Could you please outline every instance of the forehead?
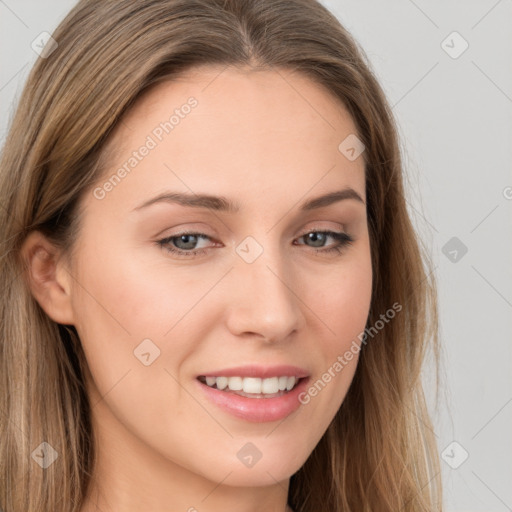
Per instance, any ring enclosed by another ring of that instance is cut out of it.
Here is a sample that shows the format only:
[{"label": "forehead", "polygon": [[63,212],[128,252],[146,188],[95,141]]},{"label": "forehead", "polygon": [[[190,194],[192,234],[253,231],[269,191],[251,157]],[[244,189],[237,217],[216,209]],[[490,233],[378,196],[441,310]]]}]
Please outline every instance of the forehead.
[{"label": "forehead", "polygon": [[[223,195],[237,194],[242,203],[257,191],[271,199],[284,194],[297,200],[314,187],[316,192],[350,185],[364,198],[364,163],[362,157],[350,162],[338,147],[348,137],[358,133],[353,120],[341,101],[323,87],[300,73],[283,70],[258,70],[205,66],[190,70],[170,80],[157,84],[143,94],[119,123],[108,144],[103,182],[122,166],[128,171],[109,195],[109,201],[124,200],[133,205],[140,203],[140,197],[163,191],[163,187],[197,193],[214,190]],[[142,158],[133,155],[145,146],[150,147]]]}]

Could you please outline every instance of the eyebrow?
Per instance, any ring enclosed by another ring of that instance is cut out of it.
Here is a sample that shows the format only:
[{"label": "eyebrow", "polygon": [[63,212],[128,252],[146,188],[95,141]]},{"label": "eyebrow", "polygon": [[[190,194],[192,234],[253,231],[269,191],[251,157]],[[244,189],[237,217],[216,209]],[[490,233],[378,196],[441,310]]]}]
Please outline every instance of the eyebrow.
[{"label": "eyebrow", "polygon": [[[238,213],[241,208],[240,203],[231,201],[227,198],[223,196],[217,196],[205,194],[194,194],[170,192],[165,192],[143,203],[132,211],[137,211],[148,207],[157,203],[175,203],[186,207],[199,208],[205,208],[217,211],[232,213]],[[353,189],[349,187],[342,190],[336,191],[310,199],[300,205],[300,211],[308,211],[325,207],[340,201],[353,199],[365,205],[365,202],[359,194]]]}]

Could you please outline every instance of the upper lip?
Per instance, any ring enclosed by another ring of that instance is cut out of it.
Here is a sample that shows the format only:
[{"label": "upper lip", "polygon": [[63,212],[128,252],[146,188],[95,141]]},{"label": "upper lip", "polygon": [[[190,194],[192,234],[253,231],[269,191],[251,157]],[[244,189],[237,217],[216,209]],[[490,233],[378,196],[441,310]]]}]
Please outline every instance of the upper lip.
[{"label": "upper lip", "polygon": [[236,376],[245,377],[265,378],[285,376],[294,376],[298,378],[308,377],[309,373],[307,370],[293,365],[277,365],[267,366],[252,364],[254,365],[248,365],[221,369],[200,374],[199,376],[210,377],[217,377],[221,376],[232,377]]}]

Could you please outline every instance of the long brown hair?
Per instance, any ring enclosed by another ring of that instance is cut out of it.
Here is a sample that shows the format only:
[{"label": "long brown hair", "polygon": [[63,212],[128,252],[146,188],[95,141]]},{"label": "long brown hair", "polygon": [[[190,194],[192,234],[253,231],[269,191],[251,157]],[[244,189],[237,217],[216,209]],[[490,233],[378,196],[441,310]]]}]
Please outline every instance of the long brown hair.
[{"label": "long brown hair", "polygon": [[[29,76],[10,127],[0,161],[0,222],[2,299],[0,305],[0,506],[7,512],[47,511],[78,512],[86,494],[95,457],[89,404],[83,381],[85,359],[75,328],[52,322],[31,295],[19,249],[30,231],[39,230],[65,251],[71,251],[80,227],[78,200],[100,177],[102,149],[119,120],[149,87],[192,67],[202,65],[249,66],[300,71],[340,99],[352,115],[365,149],[366,192],[373,275],[372,301],[367,326],[372,328],[392,305],[398,303],[403,309],[363,345],[353,382],[338,413],[303,467],[290,478],[289,502],[296,512],[429,512],[441,510],[441,482],[438,452],[421,383],[421,372],[428,349],[432,349],[437,370],[439,361],[436,290],[428,256],[415,232],[406,207],[399,140],[392,112],[364,53],[336,18],[316,0],[80,0],[52,34],[58,45],[37,60]],[[60,454],[58,460],[44,471],[39,471],[30,454],[45,440]]]}]

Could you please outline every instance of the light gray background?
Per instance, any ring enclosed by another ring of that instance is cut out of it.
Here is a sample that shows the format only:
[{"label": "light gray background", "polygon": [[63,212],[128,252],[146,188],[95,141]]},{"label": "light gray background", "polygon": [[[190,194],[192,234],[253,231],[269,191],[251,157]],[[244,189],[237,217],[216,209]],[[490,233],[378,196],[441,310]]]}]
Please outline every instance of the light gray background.
[{"label": "light gray background", "polygon": [[[401,0],[323,0],[364,48],[389,99],[398,122],[404,148],[410,211],[415,224],[432,256],[439,287],[444,376],[440,408],[435,410],[432,374],[427,367],[424,377],[440,452],[443,456],[442,467],[447,512],[502,512],[512,509],[512,378],[511,374],[512,294],[512,246],[511,242],[512,176],[511,170],[512,110],[512,0],[451,1]],[[43,31],[52,32],[75,2],[71,0],[0,0],[0,142],[3,142],[15,101],[37,56],[31,48],[32,41]],[[459,57],[453,58],[444,51],[457,52],[463,43],[457,36],[446,38],[455,31],[470,45]],[[445,245],[455,236],[454,247]],[[462,257],[461,244],[468,248]],[[464,450],[469,454],[463,463]]]}]

